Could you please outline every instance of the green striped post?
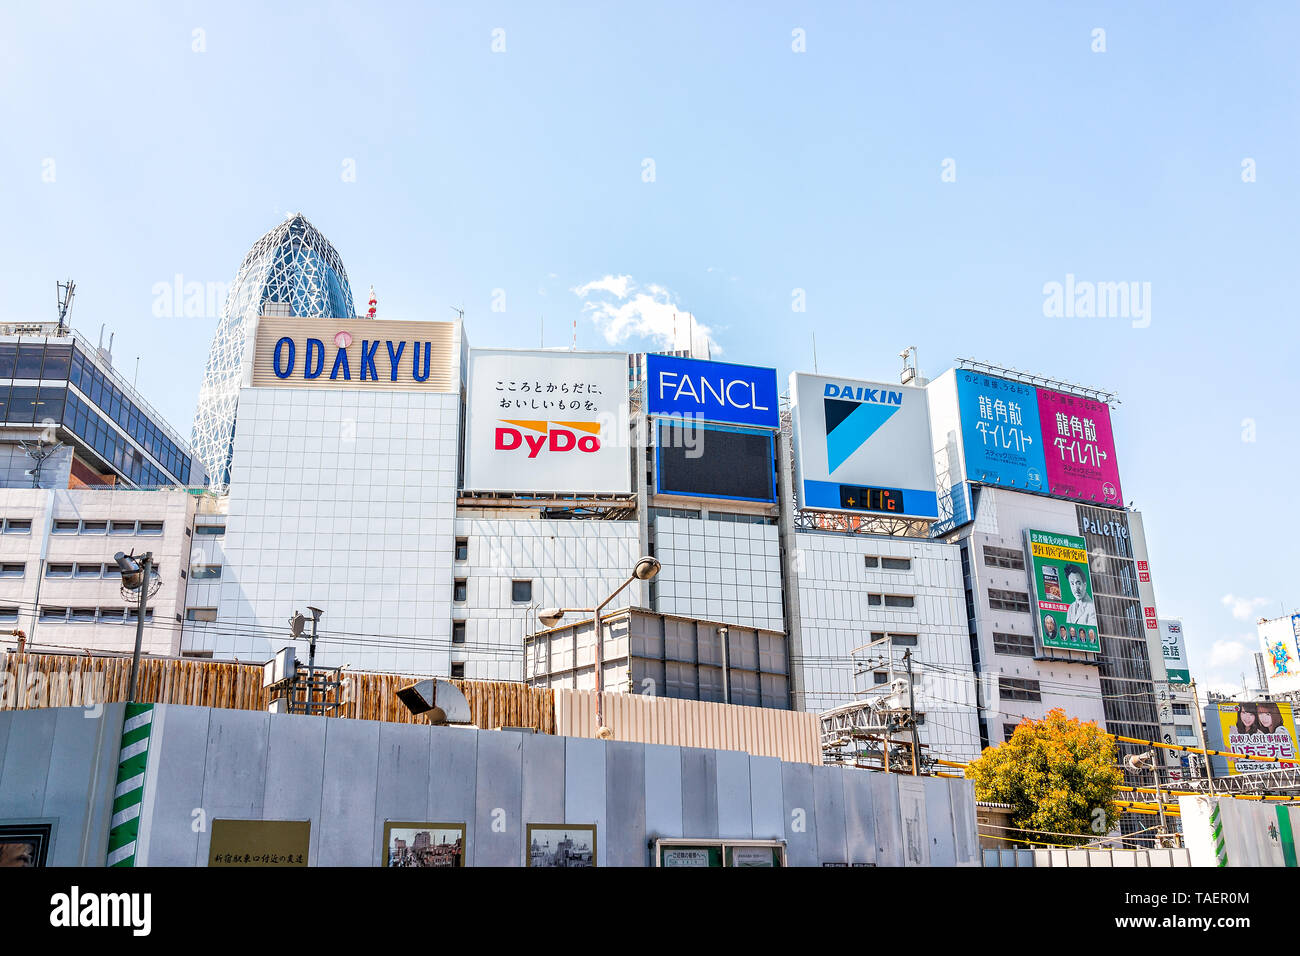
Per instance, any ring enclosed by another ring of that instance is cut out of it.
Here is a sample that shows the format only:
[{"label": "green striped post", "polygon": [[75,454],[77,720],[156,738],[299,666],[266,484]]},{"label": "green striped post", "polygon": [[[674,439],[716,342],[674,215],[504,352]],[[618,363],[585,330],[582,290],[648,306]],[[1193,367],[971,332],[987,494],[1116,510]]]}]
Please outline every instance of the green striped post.
[{"label": "green striped post", "polygon": [[1276,812],[1280,841],[1283,852],[1285,866],[1293,868],[1297,866],[1297,855],[1289,809],[1286,805],[1276,806]]},{"label": "green striped post", "polygon": [[110,867],[133,867],[134,863],[153,715],[153,704],[128,703],[126,707],[121,742],[117,780],[112,807],[106,864]]},{"label": "green striped post", "polygon": [[1226,840],[1223,834],[1223,824],[1221,818],[1220,808],[1217,801],[1216,802],[1210,816],[1210,821],[1212,833],[1212,841],[1214,845],[1218,867],[1225,867],[1229,864],[1226,850]]}]

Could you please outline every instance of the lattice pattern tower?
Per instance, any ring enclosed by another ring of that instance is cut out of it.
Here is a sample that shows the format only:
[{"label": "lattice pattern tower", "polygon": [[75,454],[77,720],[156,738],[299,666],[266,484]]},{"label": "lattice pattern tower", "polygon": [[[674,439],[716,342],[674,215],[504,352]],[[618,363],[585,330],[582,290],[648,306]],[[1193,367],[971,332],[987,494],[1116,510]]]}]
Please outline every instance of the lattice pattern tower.
[{"label": "lattice pattern tower", "polygon": [[213,491],[224,491],[228,483],[238,400],[247,342],[259,316],[268,313],[321,318],[352,317],[354,305],[349,281],[340,257],[328,240],[301,214],[294,214],[260,238],[246,255],[233,282],[218,329],[213,340],[198,401],[192,438],[195,452],[205,465]]}]

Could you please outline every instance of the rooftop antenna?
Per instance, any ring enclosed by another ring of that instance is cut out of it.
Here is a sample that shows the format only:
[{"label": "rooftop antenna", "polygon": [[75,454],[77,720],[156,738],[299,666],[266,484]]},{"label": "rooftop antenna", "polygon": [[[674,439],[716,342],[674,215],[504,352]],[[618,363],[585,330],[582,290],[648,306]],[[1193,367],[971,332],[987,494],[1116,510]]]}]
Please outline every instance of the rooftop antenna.
[{"label": "rooftop antenna", "polygon": [[917,352],[916,346],[908,346],[898,354],[903,361],[903,367],[900,373],[900,384],[908,384],[916,380],[919,374]]},{"label": "rooftop antenna", "polygon": [[458,308],[454,306],[450,307],[452,311],[457,313],[459,320],[463,323],[465,312],[463,308]]},{"label": "rooftop antenna", "polygon": [[60,335],[67,324],[67,317],[70,311],[75,293],[75,281],[70,279],[63,283],[56,282],[56,298],[58,310],[58,325]]},{"label": "rooftop antenna", "polygon": [[28,457],[34,461],[34,467],[25,473],[32,478],[32,488],[40,488],[40,474],[45,461],[51,457],[62,445],[62,441],[48,441],[43,438],[32,441],[20,441],[19,443]]},{"label": "rooftop antenna", "polygon": [[140,361],[140,357],[141,356],[137,355],[133,380],[133,387],[138,387],[138,376]]},{"label": "rooftop antenna", "polygon": [[812,333],[812,345],[814,369],[815,375],[818,371],[818,367],[815,332]]}]

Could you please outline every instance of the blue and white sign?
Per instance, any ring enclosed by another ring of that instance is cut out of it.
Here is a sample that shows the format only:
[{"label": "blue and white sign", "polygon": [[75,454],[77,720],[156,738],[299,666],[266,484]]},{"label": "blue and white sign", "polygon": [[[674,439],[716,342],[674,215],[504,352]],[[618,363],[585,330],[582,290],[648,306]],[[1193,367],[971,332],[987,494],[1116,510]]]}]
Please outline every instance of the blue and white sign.
[{"label": "blue and white sign", "polygon": [[1034,386],[958,368],[956,378],[967,480],[1046,493],[1049,487],[1040,421],[1038,394]]},{"label": "blue and white sign", "polygon": [[933,450],[931,446],[928,394],[919,387],[793,373],[790,380],[798,505],[806,509],[879,514],[929,519],[939,518]]},{"label": "blue and white sign", "polygon": [[779,414],[776,372],[772,369],[654,354],[647,354],[646,365],[648,410],[651,415],[674,415],[712,422],[779,428]]}]

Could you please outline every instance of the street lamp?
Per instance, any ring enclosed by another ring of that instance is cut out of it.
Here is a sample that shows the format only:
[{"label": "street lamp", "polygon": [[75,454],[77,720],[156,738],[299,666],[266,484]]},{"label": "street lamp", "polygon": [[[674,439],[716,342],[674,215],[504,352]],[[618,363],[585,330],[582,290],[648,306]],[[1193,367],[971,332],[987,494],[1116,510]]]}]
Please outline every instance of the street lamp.
[{"label": "street lamp", "polygon": [[152,591],[156,591],[159,584],[154,572],[152,551],[138,557],[117,552],[114,557],[122,578],[122,590],[124,597],[132,597],[131,592],[138,591],[137,620],[136,638],[133,656],[128,697],[128,702],[135,703],[147,601]]},{"label": "street lamp", "polygon": [[603,609],[635,580],[650,581],[661,571],[661,562],[653,556],[643,556],[635,564],[631,575],[603,601],[595,608],[549,608],[539,611],[539,620],[547,628],[554,628],[567,613],[592,613],[595,635],[596,704],[597,736],[603,738],[613,736],[605,725],[603,714],[603,636],[601,622]]}]

